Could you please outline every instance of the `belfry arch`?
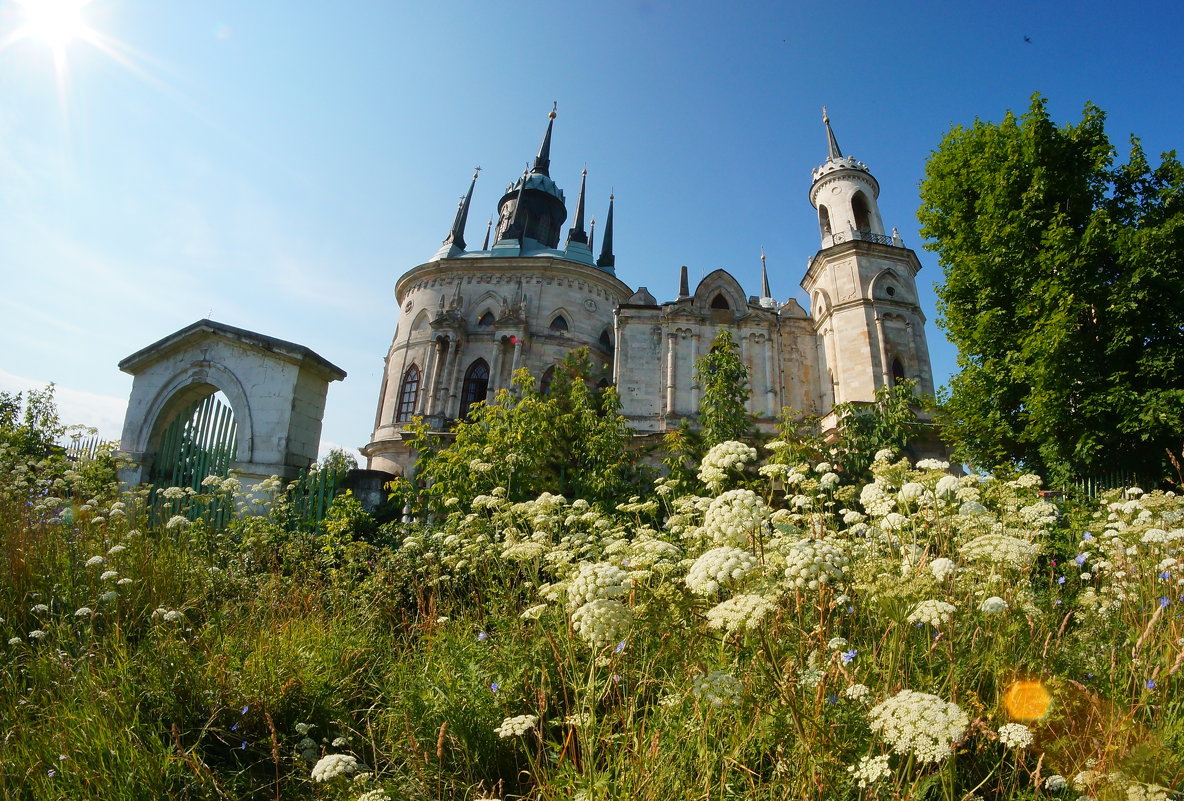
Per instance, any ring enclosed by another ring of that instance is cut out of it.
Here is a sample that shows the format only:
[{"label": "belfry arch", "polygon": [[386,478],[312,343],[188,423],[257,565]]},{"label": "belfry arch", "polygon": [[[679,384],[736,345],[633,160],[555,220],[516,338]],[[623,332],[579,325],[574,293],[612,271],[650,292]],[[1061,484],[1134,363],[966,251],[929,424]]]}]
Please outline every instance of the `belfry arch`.
[{"label": "belfry arch", "polygon": [[[209,320],[201,320],[164,338],[121,361],[118,367],[134,377],[120,448],[131,462],[120,474],[125,484],[137,485],[152,480],[159,460],[175,451],[173,440],[183,435],[207,453],[226,449],[230,468],[246,483],[261,481],[273,475],[289,479],[316,460],[328,383],[343,379],[346,373],[304,346]],[[227,401],[223,405],[208,400],[218,392]],[[156,470],[157,479],[167,471]]]}]

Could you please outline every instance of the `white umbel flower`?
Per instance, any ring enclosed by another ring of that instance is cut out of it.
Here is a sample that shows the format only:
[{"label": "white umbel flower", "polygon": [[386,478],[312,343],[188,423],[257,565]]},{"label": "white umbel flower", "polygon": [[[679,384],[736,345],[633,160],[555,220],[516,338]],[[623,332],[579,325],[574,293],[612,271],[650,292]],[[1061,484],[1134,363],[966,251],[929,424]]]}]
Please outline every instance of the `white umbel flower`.
[{"label": "white umbel flower", "polygon": [[1000,614],[1008,608],[1008,604],[1003,598],[996,596],[985,598],[980,607],[981,611],[988,614]]},{"label": "white umbel flower", "polygon": [[1027,726],[1017,723],[1008,723],[1000,727],[998,731],[1000,741],[1006,746],[1010,748],[1021,749],[1025,748],[1033,743],[1033,735],[1031,731]]},{"label": "white umbel flower", "polygon": [[929,563],[930,570],[934,577],[940,582],[944,582],[947,577],[956,572],[956,564],[951,560],[944,557],[940,557],[933,560]]},{"label": "white umbel flower", "polygon": [[699,480],[712,489],[718,488],[726,479],[729,472],[743,470],[746,464],[755,461],[757,454],[756,449],[737,441],[725,441],[712,447],[704,457],[700,465]]},{"label": "white umbel flower", "polygon": [[723,630],[730,635],[757,629],[767,616],[775,610],[775,604],[760,595],[738,595],[721,603],[706,612],[706,617],[710,627]]},{"label": "white umbel flower", "polygon": [[501,739],[523,735],[528,731],[534,728],[538,721],[538,717],[534,715],[526,714],[504,719],[502,723],[495,728],[495,732]]},{"label": "white umbel flower", "polygon": [[612,599],[596,599],[585,604],[573,612],[571,617],[573,627],[582,640],[594,649],[602,647],[621,640],[628,631],[633,619],[630,610],[620,601]]},{"label": "white umbel flower", "polygon": [[704,675],[696,676],[692,683],[692,691],[695,697],[715,707],[731,706],[736,704],[740,698],[741,686],[739,682],[732,674],[720,670],[716,670]]},{"label": "white umbel flower", "polygon": [[330,754],[321,758],[312,769],[311,778],[316,782],[326,782],[339,777],[356,773],[359,768],[356,758],[352,755],[340,754]]},{"label": "white umbel flower", "polygon": [[903,755],[913,754],[920,763],[940,762],[950,755],[953,745],[962,739],[969,725],[969,717],[958,706],[933,695],[905,689],[869,710],[869,724],[872,731],[882,736],[895,753]]},{"label": "white umbel flower", "polygon": [[626,571],[610,563],[585,563],[580,565],[577,574],[572,580],[567,591],[569,609],[574,610],[590,602],[598,600],[618,599],[627,594],[633,583]]},{"label": "white umbel flower", "polygon": [[937,628],[951,619],[956,609],[954,605],[944,601],[936,600],[927,600],[919,603],[910,613],[907,619],[908,623],[923,623]]},{"label": "white umbel flower", "polygon": [[722,546],[704,552],[692,565],[685,580],[687,587],[696,595],[714,595],[723,587],[731,586],[746,577],[757,566],[757,559],[753,554],[745,550],[730,546]]},{"label": "white umbel flower", "polygon": [[762,528],[770,513],[768,508],[762,499],[750,490],[738,489],[728,491],[711,501],[704,515],[704,532],[715,544],[745,547],[752,540],[759,536]]},{"label": "white umbel flower", "polygon": [[889,755],[882,755],[873,757],[863,757],[857,765],[848,766],[847,770],[851,775],[853,780],[857,782],[858,788],[865,788],[874,783],[891,775],[891,770],[888,763]]},{"label": "white umbel flower", "polygon": [[843,580],[849,559],[841,545],[834,541],[810,539],[802,539],[786,550],[785,555],[786,563],[785,576],[791,587],[798,589],[817,589],[822,585]]}]

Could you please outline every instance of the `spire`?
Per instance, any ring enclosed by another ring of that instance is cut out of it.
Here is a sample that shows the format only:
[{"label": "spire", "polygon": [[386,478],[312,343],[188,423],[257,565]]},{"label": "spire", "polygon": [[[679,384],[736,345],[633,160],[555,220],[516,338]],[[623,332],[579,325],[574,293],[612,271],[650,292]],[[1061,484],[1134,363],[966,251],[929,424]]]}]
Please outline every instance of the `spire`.
[{"label": "spire", "polygon": [[594,251],[595,225],[595,220],[593,217],[590,222],[589,243],[588,241],[589,251]]},{"label": "spire", "polygon": [[828,140],[828,159],[838,159],[844,157],[831,127],[826,108],[824,105],[823,110],[823,121],[826,129]]},{"label": "spire", "polygon": [[573,225],[568,232],[568,242],[586,243],[588,240],[584,228],[585,188],[587,171],[586,168],[581,173],[581,183],[578,196]]},{"label": "spire", "polygon": [[613,217],[614,195],[610,193],[610,200],[603,238],[603,242],[601,254],[597,261],[597,266],[605,268],[611,268],[615,267],[615,257],[613,254]]},{"label": "spire", "polygon": [[482,250],[489,250],[489,245],[490,231],[492,224],[492,218],[491,216],[487,222],[487,228],[485,234]]},{"label": "spire", "polygon": [[552,111],[548,115],[549,121],[538,154],[530,171],[532,173],[544,175],[549,177],[550,151],[553,122],[557,115],[557,102],[555,100]]},{"label": "spire", "polygon": [[766,266],[766,257],[762,246],[761,250],[762,288],[762,298],[771,298],[772,294],[770,290]]},{"label": "spire", "polygon": [[464,231],[467,223],[467,218],[476,180],[482,167],[476,167],[466,195],[460,200],[451,230],[443,244],[452,244],[461,250],[465,249]]},{"label": "spire", "polygon": [[682,265],[680,273],[680,278],[678,294],[678,299],[684,299],[690,297],[689,287],[688,270],[687,265]]}]

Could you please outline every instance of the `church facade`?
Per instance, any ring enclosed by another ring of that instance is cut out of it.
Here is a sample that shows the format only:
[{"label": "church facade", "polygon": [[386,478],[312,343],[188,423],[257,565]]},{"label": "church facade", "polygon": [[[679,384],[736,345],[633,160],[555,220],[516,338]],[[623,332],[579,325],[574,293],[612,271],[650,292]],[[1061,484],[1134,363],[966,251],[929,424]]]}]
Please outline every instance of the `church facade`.
[{"label": "church facade", "polygon": [[779,303],[771,295],[764,266],[760,295],[749,295],[725,269],[709,273],[692,292],[683,266],[678,297],[661,303],[644,287],[632,288],[616,276],[611,195],[597,256],[594,225],[586,225],[585,182],[582,178],[569,228],[565,194],[548,175],[555,114],[552,110],[534,166],[508,186],[498,204],[498,223],[479,249],[468,249],[465,233],[476,173],[441,248],[430,260],[406,272],[395,285],[399,314],[385,365],[371,440],[362,450],[372,469],[403,475],[414,460],[402,430],[416,415],[443,432],[473,404],[508,386],[515,369],[526,367],[545,390],[554,365],[575,348],[587,347],[603,384],[614,383],[621,397],[621,411],[639,438],[659,435],[696,416],[700,396],[693,369],[721,328],[730,330],[749,372],[749,409],[759,429],[770,431],[784,406],[822,416],[824,427],[834,423],[831,411],[837,403],[872,400],[876,389],[906,378],[917,380],[918,392],[933,394],[932,372],[915,281],[921,263],[894,230],[886,231],[878,209],[879,184],[864,163],[842,153],[826,115],[827,160],[813,171],[810,200],[818,215],[820,245],[800,283],[810,300],[808,312],[794,299]]}]

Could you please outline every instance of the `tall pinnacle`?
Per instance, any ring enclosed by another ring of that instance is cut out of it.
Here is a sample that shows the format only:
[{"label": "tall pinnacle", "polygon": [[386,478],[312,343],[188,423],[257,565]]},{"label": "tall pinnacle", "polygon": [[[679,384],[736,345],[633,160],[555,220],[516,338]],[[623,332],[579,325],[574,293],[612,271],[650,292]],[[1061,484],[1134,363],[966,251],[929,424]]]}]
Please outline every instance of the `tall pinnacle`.
[{"label": "tall pinnacle", "polygon": [[476,181],[482,167],[476,167],[466,195],[460,201],[450,232],[444,241],[444,244],[453,244],[461,250],[465,249],[464,231],[467,223],[467,217]]},{"label": "tall pinnacle", "polygon": [[568,242],[588,243],[588,238],[584,230],[585,187],[587,171],[585,168],[581,173],[581,183],[579,191],[573,224],[568,233]]},{"label": "tall pinnacle", "polygon": [[762,276],[762,298],[771,298],[772,296],[770,289],[766,266],[766,257],[762,246],[761,252]]},{"label": "tall pinnacle", "polygon": [[823,108],[823,121],[826,129],[828,140],[828,159],[841,159],[843,155],[836,138],[831,128],[829,119],[825,105]]},{"label": "tall pinnacle", "polygon": [[610,193],[610,203],[604,229],[602,250],[600,256],[597,260],[597,266],[605,268],[611,268],[615,267],[615,257],[613,253],[613,217],[614,195]]},{"label": "tall pinnacle", "polygon": [[549,177],[550,151],[553,123],[557,115],[557,101],[554,101],[552,110],[548,116],[549,119],[545,134],[533,166],[529,172],[543,175]]},{"label": "tall pinnacle", "polygon": [[483,244],[482,250],[489,250],[489,245],[490,232],[492,225],[492,218],[491,216],[487,222],[487,227]]},{"label": "tall pinnacle", "polygon": [[680,278],[678,295],[678,299],[681,300],[690,297],[689,284],[688,269],[686,265],[681,265]]}]

